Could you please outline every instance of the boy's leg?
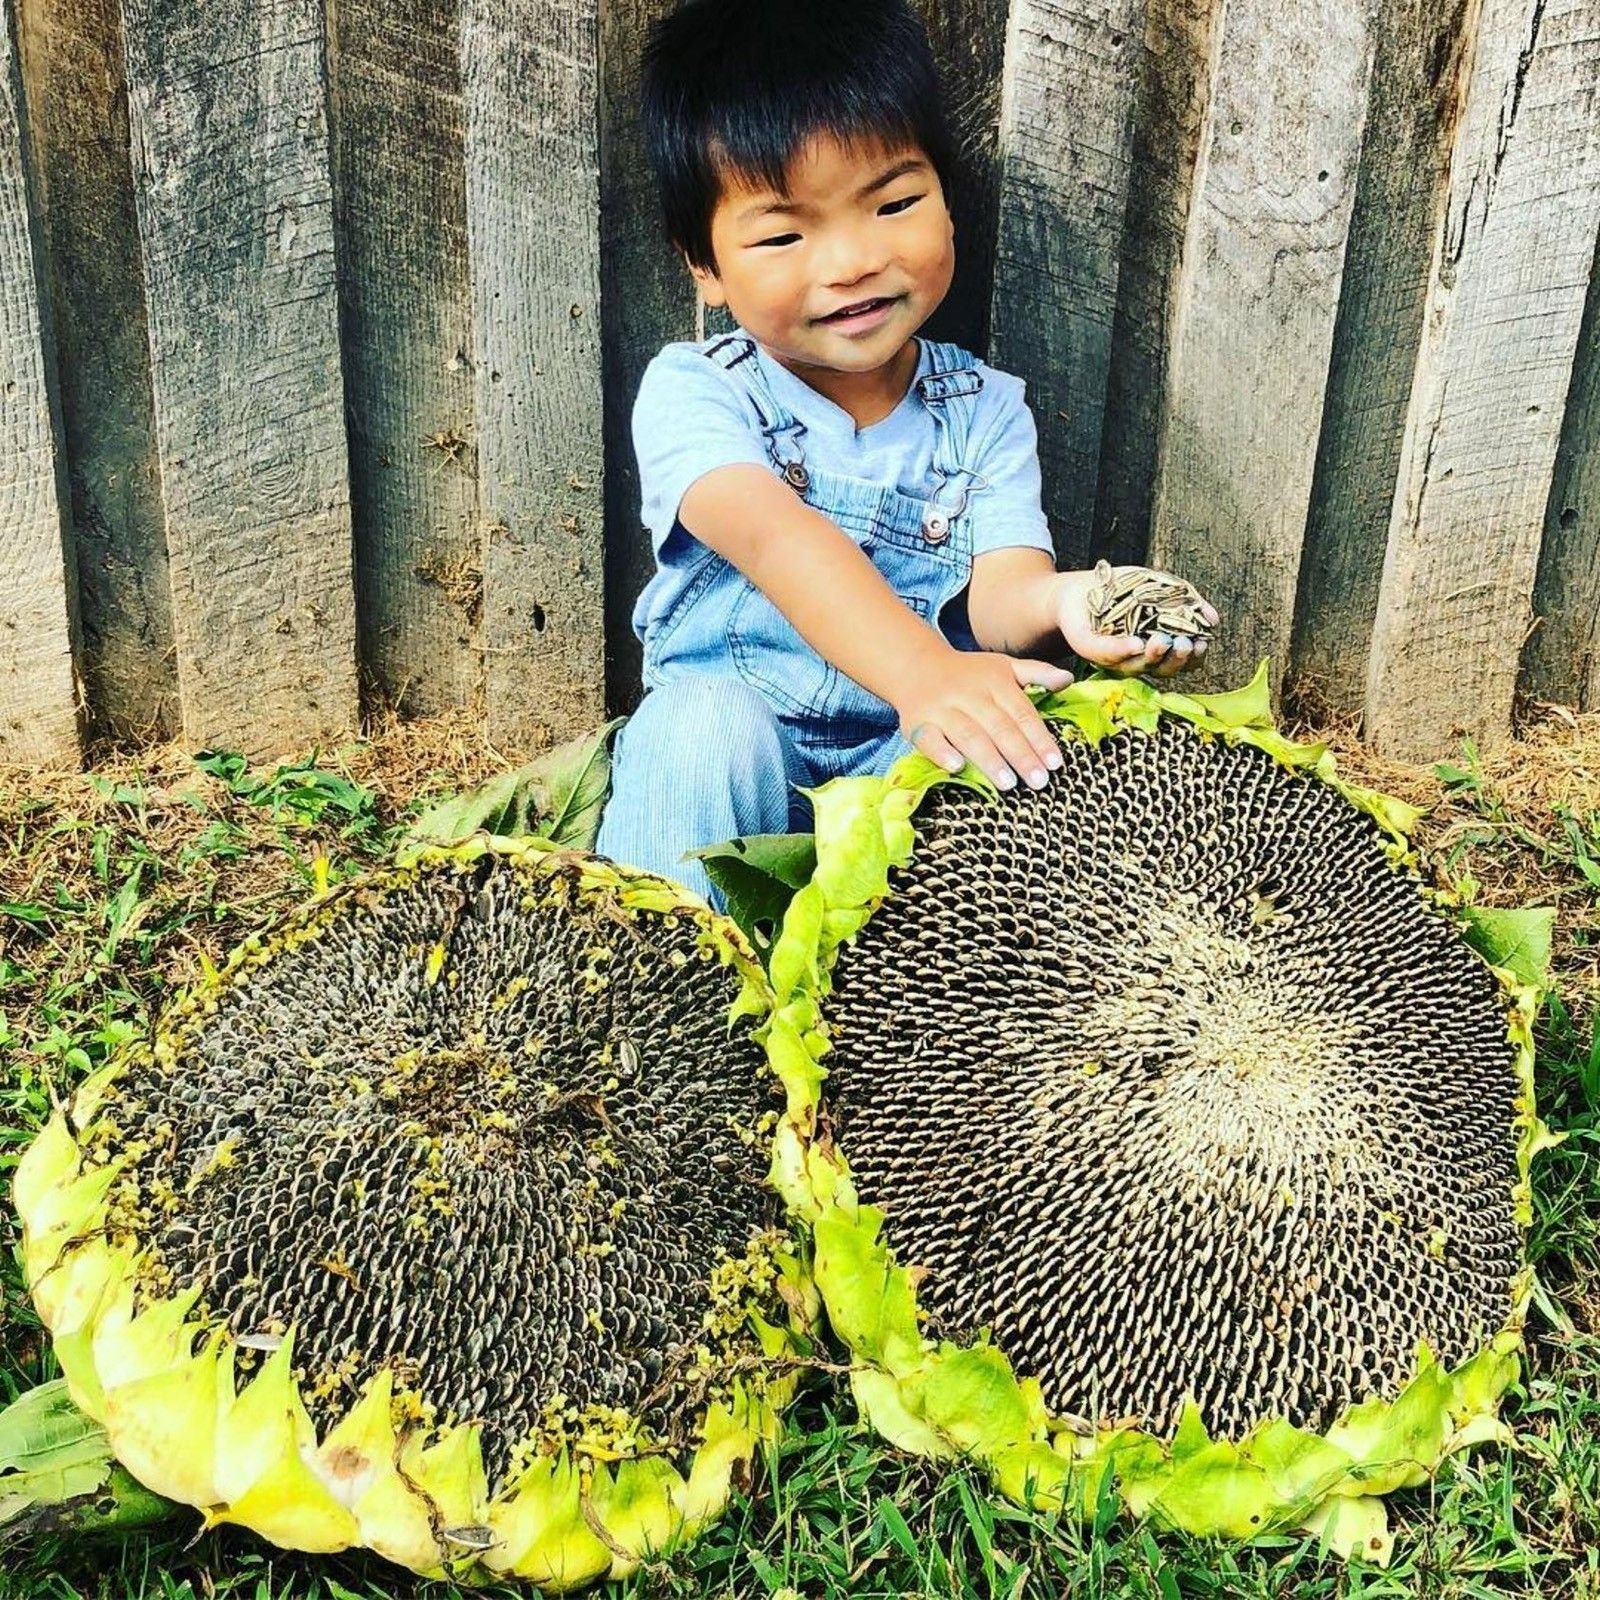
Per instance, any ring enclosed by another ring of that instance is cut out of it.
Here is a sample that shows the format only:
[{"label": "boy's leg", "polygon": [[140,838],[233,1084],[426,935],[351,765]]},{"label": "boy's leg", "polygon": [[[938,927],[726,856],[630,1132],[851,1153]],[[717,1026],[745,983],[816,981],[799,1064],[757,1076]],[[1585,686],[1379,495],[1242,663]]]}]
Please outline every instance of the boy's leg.
[{"label": "boy's leg", "polygon": [[790,831],[795,813],[792,783],[807,781],[774,711],[758,692],[738,679],[695,677],[672,680],[649,691],[618,735],[614,749],[611,793],[603,813],[596,845],[597,854],[680,881],[721,909],[723,902],[700,862],[679,860],[684,851],[740,835]]},{"label": "boy's leg", "polygon": [[882,776],[893,763],[904,755],[912,753],[915,748],[896,730],[884,738],[871,753],[861,770],[868,775]]},{"label": "boy's leg", "polygon": [[[816,747],[808,753],[803,748],[795,753],[805,771],[793,781],[813,788],[820,787],[835,778],[871,776],[882,776],[894,762],[914,749],[896,728],[853,744]],[[808,797],[796,794],[792,803],[791,831],[812,831],[815,825]]]}]

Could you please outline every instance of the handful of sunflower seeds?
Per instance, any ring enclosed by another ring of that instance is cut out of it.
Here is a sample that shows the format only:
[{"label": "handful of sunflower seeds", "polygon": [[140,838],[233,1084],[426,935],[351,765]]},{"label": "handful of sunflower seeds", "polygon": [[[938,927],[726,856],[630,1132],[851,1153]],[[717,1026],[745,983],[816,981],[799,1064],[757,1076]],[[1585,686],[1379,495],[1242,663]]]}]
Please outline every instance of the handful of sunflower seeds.
[{"label": "handful of sunflower seeds", "polygon": [[1095,566],[1096,585],[1087,596],[1091,622],[1096,632],[1107,635],[1144,636],[1154,631],[1206,639],[1212,629],[1203,611],[1204,599],[1193,585],[1170,574],[1135,565],[1116,572],[1108,561],[1100,560]]}]

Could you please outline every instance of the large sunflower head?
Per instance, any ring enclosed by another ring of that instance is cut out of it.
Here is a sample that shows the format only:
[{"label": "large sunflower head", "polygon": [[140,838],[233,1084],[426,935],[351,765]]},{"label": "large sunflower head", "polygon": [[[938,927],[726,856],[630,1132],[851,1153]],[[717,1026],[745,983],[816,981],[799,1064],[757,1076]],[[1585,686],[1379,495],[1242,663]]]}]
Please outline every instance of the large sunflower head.
[{"label": "large sunflower head", "polygon": [[17,1172],[26,1274],[79,1404],[106,1425],[115,1453],[151,1488],[292,1547],[324,1551],[364,1544],[419,1571],[515,1573],[558,1588],[629,1569],[713,1516],[785,1397],[805,1294],[766,1176],[778,1101],[746,1015],[760,1009],[761,975],[737,929],[671,884],[532,842],[431,853],[419,865],[327,895],[266,940],[252,940],[55,1118]]},{"label": "large sunflower head", "polygon": [[1088,1501],[1114,1481],[1134,1509],[1204,1534],[1315,1526],[1343,1548],[1387,1553],[1379,1494],[1424,1479],[1448,1450],[1494,1431],[1494,1401],[1512,1374],[1526,1292],[1527,1165],[1540,1134],[1531,1102],[1530,1002],[1464,944],[1452,908],[1415,871],[1404,807],[1341,781],[1321,747],[1291,745],[1270,728],[1262,678],[1251,690],[1207,699],[1102,679],[1043,700],[1065,759],[1045,790],[1000,794],[909,757],[883,779],[846,780],[817,792],[817,872],[790,905],[770,962],[779,1004],[818,1003],[811,1043],[827,1067],[810,1129],[787,1159],[789,1199],[814,1225],[817,1280],[832,1322],[858,1360],[855,1391],[871,1421],[909,1448],[978,1454],[1013,1494],[1047,1503]]}]

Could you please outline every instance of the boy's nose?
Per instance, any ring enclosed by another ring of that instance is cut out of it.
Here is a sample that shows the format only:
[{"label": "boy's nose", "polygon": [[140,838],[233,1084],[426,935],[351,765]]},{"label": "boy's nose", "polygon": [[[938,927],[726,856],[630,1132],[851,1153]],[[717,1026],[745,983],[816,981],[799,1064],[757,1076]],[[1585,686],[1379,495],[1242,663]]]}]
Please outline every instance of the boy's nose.
[{"label": "boy's nose", "polygon": [[847,289],[872,279],[887,267],[889,252],[881,239],[874,239],[869,232],[846,230],[829,239],[821,263],[823,280],[830,289]]}]

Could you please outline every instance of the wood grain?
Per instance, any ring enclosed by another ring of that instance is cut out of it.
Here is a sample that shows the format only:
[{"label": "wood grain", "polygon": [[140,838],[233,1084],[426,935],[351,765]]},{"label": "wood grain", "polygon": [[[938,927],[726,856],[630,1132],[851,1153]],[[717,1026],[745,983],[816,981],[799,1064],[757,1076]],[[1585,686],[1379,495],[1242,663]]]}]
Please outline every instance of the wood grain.
[{"label": "wood grain", "polygon": [[16,11],[43,240],[48,259],[82,639],[79,662],[91,735],[135,742],[176,735],[179,721],[171,598],[155,434],[141,261],[131,171],[119,0],[22,0]]},{"label": "wood grain", "polygon": [[1178,284],[1199,153],[1211,93],[1210,56],[1222,0],[1144,0],[1122,250],[1111,330],[1091,554],[1120,562],[1144,562],[1148,552],[1161,403],[1166,384],[1174,292]]},{"label": "wood grain", "polygon": [[991,348],[990,310],[995,271],[996,230],[1000,204],[998,152],[1001,89],[1008,11],[1006,0],[915,0],[940,72],[946,112],[959,151],[951,193],[947,198],[956,227],[956,265],[951,290],[923,330],[928,337],[955,342],[981,355]]},{"label": "wood grain", "polygon": [[994,362],[1025,379],[1038,430],[1045,508],[1063,565],[1089,565],[1128,187],[1139,50],[1140,7],[1130,0],[1013,0],[1006,54],[1000,137],[1000,209],[992,320]]},{"label": "wood grain", "polygon": [[641,58],[650,25],[675,8],[672,0],[610,0],[601,10],[600,140],[603,153],[600,201],[605,502],[606,672],[609,714],[626,714],[639,702],[642,649],[629,624],[634,603],[655,569],[648,534],[642,523],[639,479],[631,432],[632,408],[646,365],[666,342],[697,337],[696,295],[685,267],[667,245],[656,192],[647,167],[638,114]]},{"label": "wood grain", "polygon": [[48,313],[41,290],[41,256],[33,219],[17,54],[9,11],[0,15],[0,389],[5,399],[0,408],[0,553],[0,760],[76,767],[80,751],[73,664],[74,617],[66,527],[67,487],[58,452],[59,412],[52,393],[54,373]]},{"label": "wood grain", "polygon": [[[394,0],[245,0],[235,8],[154,0],[12,1],[22,83],[0,164],[8,233],[6,523],[0,751],[53,726],[40,746],[75,752],[85,701],[96,736],[169,732],[276,754],[353,725],[358,674],[412,713],[477,702],[509,750],[631,707],[639,687],[630,609],[652,569],[628,424],[642,369],[664,343],[718,330],[662,236],[636,120],[639,58],[648,24],[674,0]],[[1317,0],[1275,12],[1252,0],[913,0],[926,20],[961,143],[957,283],[926,331],[963,342],[1027,378],[1063,559],[1159,559],[1199,581],[1225,610],[1211,681],[1231,680],[1290,643],[1305,705],[1363,711],[1378,742],[1402,754],[1449,751],[1460,733],[1503,738],[1513,691],[1600,704],[1600,176],[1596,0]]]},{"label": "wood grain", "polygon": [[1286,12],[1263,0],[1232,0],[1215,47],[1212,91],[1178,289],[1161,423],[1152,535],[1152,562],[1189,578],[1210,598],[1224,618],[1201,676],[1212,687],[1242,680],[1266,656],[1279,674],[1288,655],[1298,574],[1372,62],[1372,41],[1364,15],[1341,0],[1315,0]]},{"label": "wood grain", "polygon": [[1408,404],[1426,304],[1433,237],[1443,211],[1450,152],[1459,119],[1477,14],[1476,0],[1392,0],[1378,34],[1372,96],[1352,219],[1301,572],[1291,670],[1297,692],[1309,709],[1359,714]]},{"label": "wood grain", "polygon": [[1572,380],[1546,509],[1534,603],[1537,621],[1526,651],[1527,688],[1541,698],[1580,705],[1584,710],[1600,710],[1600,244],[1598,240]]},{"label": "wood grain", "polygon": [[468,235],[473,304],[480,513],[483,519],[485,694],[489,737],[504,749],[528,750],[594,727],[604,710],[603,471],[600,315],[598,0],[464,0],[461,30]]},{"label": "wood grain", "polygon": [[467,268],[466,205],[457,0],[329,0],[330,83],[343,354],[361,663],[379,694],[405,714],[425,715],[472,703],[481,693],[480,618],[483,574],[477,501],[471,307]]},{"label": "wood grain", "polygon": [[334,268],[322,15],[319,0],[246,0],[229,7],[191,6],[180,0],[124,0],[135,187],[142,244],[156,422],[165,499],[184,737],[266,758],[351,731],[357,723],[352,555]]},{"label": "wood grain", "polygon": [[1410,402],[1375,623],[1366,694],[1366,731],[1380,750],[1405,760],[1448,754],[1463,734],[1486,746],[1509,739],[1519,659],[1529,627],[1541,534],[1600,222],[1600,35],[1592,0],[1485,0],[1432,271],[1428,311]]}]

